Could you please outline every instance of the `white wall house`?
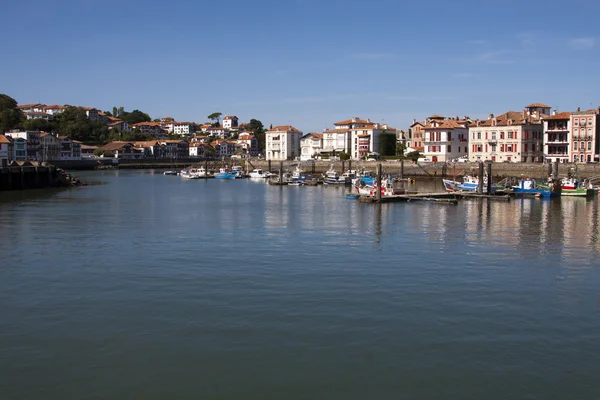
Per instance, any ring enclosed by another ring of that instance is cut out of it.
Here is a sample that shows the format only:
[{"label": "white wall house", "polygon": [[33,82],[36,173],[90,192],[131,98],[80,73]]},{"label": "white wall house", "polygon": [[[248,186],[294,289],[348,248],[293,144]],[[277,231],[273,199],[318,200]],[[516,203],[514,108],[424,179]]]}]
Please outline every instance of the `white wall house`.
[{"label": "white wall house", "polygon": [[[26,140],[26,153],[25,158],[20,158],[18,159],[38,160],[40,155],[39,153],[40,149],[40,131],[13,131],[5,133],[5,136],[9,136],[15,139],[20,138]],[[16,145],[15,147],[15,153],[17,152]]]},{"label": "white wall house", "polygon": [[287,126],[277,126],[273,127],[266,132],[266,146],[265,153],[267,160],[292,160],[300,156],[300,139],[302,135],[302,132],[293,126],[285,125]]},{"label": "white wall house", "polygon": [[300,160],[307,160],[316,158],[320,153],[323,147],[323,134],[315,133],[309,133],[300,139]]},{"label": "white wall house", "polygon": [[434,162],[445,162],[454,160],[454,159],[468,155],[468,145],[469,121],[451,118],[449,119],[434,119],[423,129],[424,133],[423,141],[424,145],[424,156]]},{"label": "white wall house", "polygon": [[571,134],[571,112],[562,112],[560,113],[555,113],[551,116],[543,119],[543,152],[544,159],[548,162],[554,162],[567,163],[571,158],[570,148]]},{"label": "white wall house", "polygon": [[222,124],[223,128],[230,129],[236,129],[238,126],[238,117],[236,116],[225,116],[222,120]]}]

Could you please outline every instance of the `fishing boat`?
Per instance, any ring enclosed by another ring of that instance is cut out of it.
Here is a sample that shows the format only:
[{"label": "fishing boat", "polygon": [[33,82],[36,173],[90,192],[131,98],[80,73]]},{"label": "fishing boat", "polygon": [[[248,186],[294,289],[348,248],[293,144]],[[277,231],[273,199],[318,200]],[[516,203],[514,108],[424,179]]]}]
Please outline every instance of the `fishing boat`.
[{"label": "fishing boat", "polygon": [[[407,190],[405,185],[405,181],[393,179],[390,175],[381,181],[381,196],[384,197],[394,196],[406,194]],[[377,192],[378,188],[376,183],[372,184],[367,184],[362,179],[360,184],[354,187],[356,192],[360,195],[367,196],[377,196]]]},{"label": "fishing boat", "polygon": [[[475,176],[469,175],[465,175],[462,182],[454,180],[442,179],[446,191],[477,191],[479,184],[479,178]],[[486,190],[487,186],[487,176],[485,176],[483,184],[483,189]],[[496,188],[492,186],[492,191],[496,191]]]},{"label": "fishing boat", "polygon": [[215,172],[214,174],[214,178],[219,179],[234,179],[237,177],[237,173],[226,169],[227,168],[220,168],[219,172]]},{"label": "fishing boat", "polygon": [[346,182],[346,178],[342,176],[336,171],[334,169],[333,164],[332,164],[329,170],[324,173],[324,184],[345,184]]},{"label": "fishing boat", "polygon": [[540,197],[550,197],[556,195],[556,193],[552,191],[550,186],[539,184],[533,179],[524,178],[519,181],[519,185],[512,186],[513,190],[515,194],[528,195],[532,195]]},{"label": "fishing boat", "polygon": [[242,178],[244,177],[243,168],[242,166],[233,166],[231,172],[235,173],[235,178]]},{"label": "fishing boat", "polygon": [[561,179],[561,196],[578,196],[583,197],[591,195],[594,193],[593,187],[585,181],[582,182],[574,177],[569,177]]}]

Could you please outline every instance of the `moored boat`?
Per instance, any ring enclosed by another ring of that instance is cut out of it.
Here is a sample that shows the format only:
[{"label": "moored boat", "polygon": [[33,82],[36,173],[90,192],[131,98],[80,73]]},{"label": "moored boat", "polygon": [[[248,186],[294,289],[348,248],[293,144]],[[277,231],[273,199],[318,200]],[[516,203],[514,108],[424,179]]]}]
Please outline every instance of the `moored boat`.
[{"label": "moored boat", "polygon": [[220,168],[219,172],[215,172],[214,174],[214,178],[221,179],[234,179],[237,177],[237,173],[232,171],[230,171],[225,168]]},{"label": "moored boat", "polygon": [[531,195],[543,197],[549,197],[554,196],[558,193],[553,192],[550,186],[539,184],[533,179],[524,178],[519,181],[519,185],[512,186],[513,190],[515,194],[527,195]]},{"label": "moored boat", "polygon": [[[454,180],[442,179],[446,191],[477,191],[479,184],[479,178],[475,176],[467,175],[463,177],[463,182]],[[483,184],[483,189],[487,191],[487,177],[485,177]],[[492,186],[492,191],[496,191],[496,188]]]},{"label": "moored boat", "polygon": [[262,179],[272,177],[277,175],[268,171],[265,171],[261,169],[255,169],[249,173],[248,176],[251,178],[260,178]]},{"label": "moored boat", "polygon": [[578,196],[583,197],[593,195],[594,191],[592,187],[588,183],[586,186],[586,182],[581,182],[577,179],[573,177],[568,177],[561,180],[561,196]]},{"label": "moored boat", "polygon": [[[381,180],[381,196],[386,197],[402,195],[407,193],[407,189],[405,185],[405,181],[394,179],[390,176],[389,176]],[[363,180],[361,180],[358,185],[354,185],[355,191],[358,195],[369,196],[377,196],[378,187],[376,183],[372,184],[368,184]]]}]

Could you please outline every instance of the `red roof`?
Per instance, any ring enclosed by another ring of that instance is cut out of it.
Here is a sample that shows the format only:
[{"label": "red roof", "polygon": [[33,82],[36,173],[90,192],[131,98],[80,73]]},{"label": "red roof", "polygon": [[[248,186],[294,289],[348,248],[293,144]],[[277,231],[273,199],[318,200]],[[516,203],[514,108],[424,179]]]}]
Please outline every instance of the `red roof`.
[{"label": "red roof", "polygon": [[551,116],[543,118],[545,120],[563,120],[570,119],[571,113],[572,112],[561,112]]},{"label": "red roof", "polygon": [[526,106],[525,108],[551,108],[551,107],[545,104],[541,103],[533,103],[531,104]]},{"label": "red roof", "polygon": [[371,122],[366,120],[362,120],[359,118],[353,118],[355,119],[350,119],[334,123],[334,125],[348,125],[352,123],[367,124],[371,123]]}]

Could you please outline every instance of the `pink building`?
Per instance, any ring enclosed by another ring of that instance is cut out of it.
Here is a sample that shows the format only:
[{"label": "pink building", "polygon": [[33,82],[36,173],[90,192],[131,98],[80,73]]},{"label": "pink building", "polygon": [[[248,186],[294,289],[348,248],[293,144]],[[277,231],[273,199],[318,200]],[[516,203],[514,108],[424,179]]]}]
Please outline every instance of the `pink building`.
[{"label": "pink building", "polygon": [[578,111],[571,113],[570,120],[571,129],[570,148],[570,161],[576,163],[599,162],[600,146],[598,135],[599,137],[600,107],[597,109],[593,109],[585,111]]}]

